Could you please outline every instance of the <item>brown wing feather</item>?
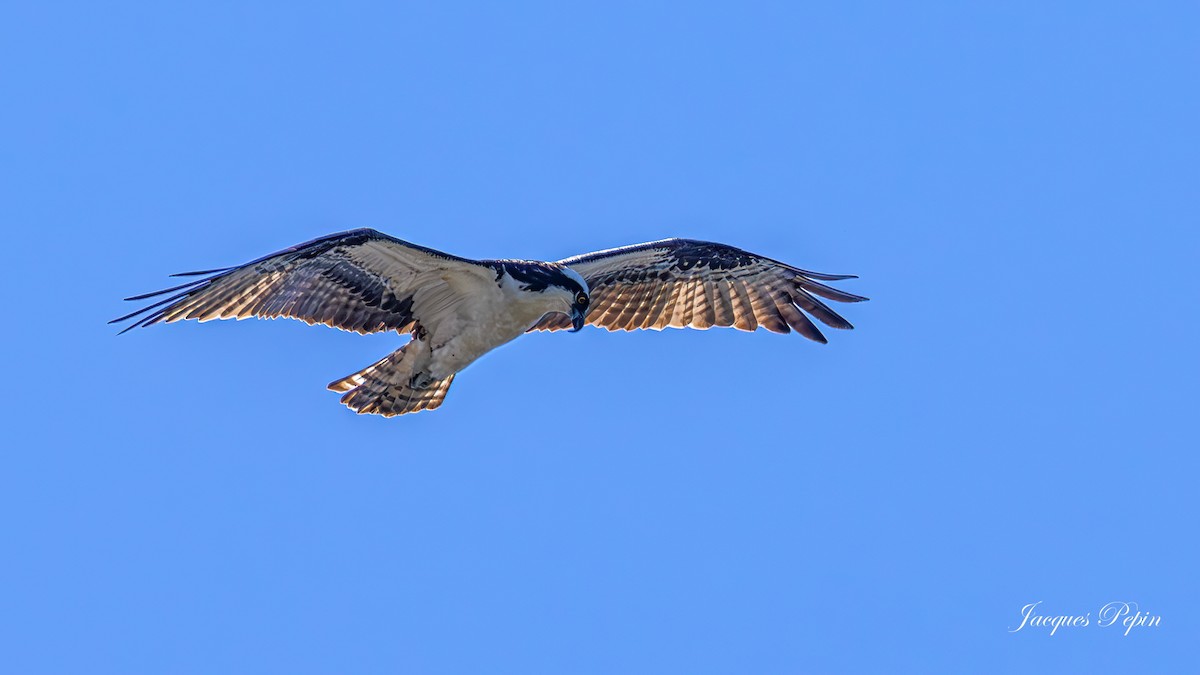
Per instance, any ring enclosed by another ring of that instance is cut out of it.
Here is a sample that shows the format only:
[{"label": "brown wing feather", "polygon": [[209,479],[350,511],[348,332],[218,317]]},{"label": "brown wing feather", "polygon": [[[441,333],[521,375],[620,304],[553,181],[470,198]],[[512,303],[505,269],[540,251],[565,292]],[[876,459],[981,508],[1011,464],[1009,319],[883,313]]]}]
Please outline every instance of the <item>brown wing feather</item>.
[{"label": "brown wing feather", "polygon": [[[590,286],[592,302],[586,323],[614,330],[641,328],[688,327],[704,329],[714,326],[730,326],[751,332],[760,326],[774,332],[787,333],[793,330],[815,341],[827,341],[808,315],[830,327],[848,329],[853,326],[815,296],[840,302],[859,302],[867,299],[818,282],[855,278],[849,275],[833,275],[807,271],[723,244],[681,239],[671,239],[576,256],[560,261],[583,276]],[[557,330],[571,327],[566,315],[550,314],[530,330]]]},{"label": "brown wing feather", "polygon": [[416,319],[413,314],[413,296],[418,285],[439,269],[470,270],[484,276],[492,272],[479,263],[404,242],[367,228],[321,237],[237,267],[192,274],[211,274],[204,278],[173,288],[126,299],[141,300],[177,291],[181,292],[109,323],[140,317],[123,330],[186,319],[271,318],[286,317],[360,333],[411,330]]},{"label": "brown wing feather", "polygon": [[729,327],[733,325],[735,320],[735,315],[730,297],[730,291],[729,284],[724,282],[714,282],[714,296],[715,300],[714,315],[714,321],[716,326],[723,327]]}]

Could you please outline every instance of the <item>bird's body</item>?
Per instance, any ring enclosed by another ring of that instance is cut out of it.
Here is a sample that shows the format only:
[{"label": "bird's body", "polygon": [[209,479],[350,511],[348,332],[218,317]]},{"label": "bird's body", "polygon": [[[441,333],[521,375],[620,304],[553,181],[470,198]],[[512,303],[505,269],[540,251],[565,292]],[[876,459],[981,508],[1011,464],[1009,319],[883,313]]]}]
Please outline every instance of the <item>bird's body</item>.
[{"label": "bird's body", "polygon": [[184,274],[209,276],[177,287],[128,299],[137,300],[177,291],[175,295],[114,321],[123,321],[157,309],[125,329],[185,319],[290,317],[361,333],[392,331],[412,334],[410,342],[373,365],[330,384],[328,388],[344,393],[342,401],[357,412],[393,415],[439,407],[455,375],[486,353],[532,330],[580,329],[586,323],[620,331],[641,328],[732,326],[751,331],[760,325],[774,332],[797,331],[813,340],[826,341],[801,309],[834,328],[852,327],[813,295],[851,303],[865,299],[816,282],[851,277],[808,272],[722,244],[674,239],[596,252],[556,262],[509,260],[468,260],[405,242],[366,228],[322,237],[237,267]]}]

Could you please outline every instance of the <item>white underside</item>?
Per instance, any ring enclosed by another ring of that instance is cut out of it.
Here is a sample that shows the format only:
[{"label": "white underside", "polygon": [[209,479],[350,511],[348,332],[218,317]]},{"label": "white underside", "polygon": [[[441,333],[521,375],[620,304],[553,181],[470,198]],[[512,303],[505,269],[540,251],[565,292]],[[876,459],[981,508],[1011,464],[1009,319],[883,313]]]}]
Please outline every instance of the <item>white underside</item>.
[{"label": "white underside", "polygon": [[411,367],[413,375],[425,373],[435,380],[441,380],[460,371],[488,352],[522,335],[548,313],[569,311],[567,296],[552,289],[545,293],[524,291],[509,277],[504,275],[499,286],[493,279],[481,282],[478,276],[444,275],[423,286],[414,299],[414,314],[421,317],[421,325],[426,330],[425,340],[413,340],[406,349],[404,361]]}]

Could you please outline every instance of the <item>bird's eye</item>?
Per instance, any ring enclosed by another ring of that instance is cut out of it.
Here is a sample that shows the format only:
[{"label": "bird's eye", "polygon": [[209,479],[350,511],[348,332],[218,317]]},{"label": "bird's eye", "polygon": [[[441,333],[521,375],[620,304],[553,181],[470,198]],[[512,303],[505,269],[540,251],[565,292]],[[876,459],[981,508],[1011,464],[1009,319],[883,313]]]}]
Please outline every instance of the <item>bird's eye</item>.
[{"label": "bird's eye", "polygon": [[577,296],[576,301],[577,304],[584,305],[588,303],[588,296],[581,294]]}]

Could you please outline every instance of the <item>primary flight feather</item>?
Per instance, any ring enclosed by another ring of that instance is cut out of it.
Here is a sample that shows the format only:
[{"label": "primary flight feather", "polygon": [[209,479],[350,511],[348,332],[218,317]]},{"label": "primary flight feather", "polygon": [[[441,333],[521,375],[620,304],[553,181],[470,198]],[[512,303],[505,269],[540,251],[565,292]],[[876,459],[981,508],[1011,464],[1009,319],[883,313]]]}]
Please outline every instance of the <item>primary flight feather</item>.
[{"label": "primary flight feather", "polygon": [[855,277],[810,272],[724,244],[682,239],[669,239],[595,252],[553,262],[514,260],[470,260],[412,244],[367,228],[317,238],[236,267],[175,275],[203,277],[169,289],[128,298],[135,301],[175,293],[110,323],[133,320],[124,330],[186,319],[292,318],[364,334],[391,331],[413,336],[407,344],[369,367],[329,384],[330,389],[343,393],[341,401],[356,412],[391,416],[440,407],[455,375],[484,354],[530,330],[581,329],[586,323],[612,330],[730,327],[752,332],[760,326],[776,333],[795,331],[822,344],[827,341],[808,314],[827,326],[849,330],[853,326],[818,298],[851,303],[867,299],[820,283]]}]

